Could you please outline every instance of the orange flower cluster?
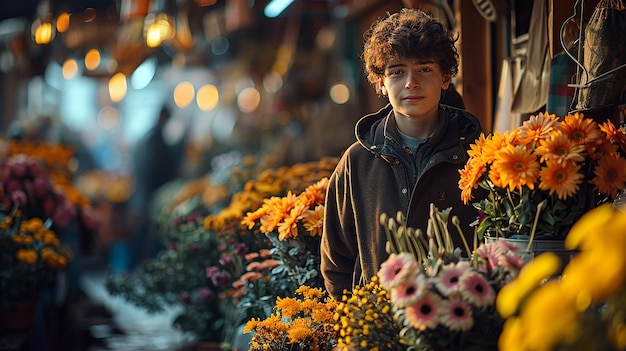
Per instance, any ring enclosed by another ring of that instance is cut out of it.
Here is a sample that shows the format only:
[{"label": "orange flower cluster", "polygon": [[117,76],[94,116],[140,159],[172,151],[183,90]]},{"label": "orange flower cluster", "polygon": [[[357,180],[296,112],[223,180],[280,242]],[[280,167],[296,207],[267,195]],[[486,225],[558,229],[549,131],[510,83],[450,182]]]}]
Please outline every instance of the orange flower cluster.
[{"label": "orange flower cluster", "polygon": [[242,191],[233,194],[230,204],[216,214],[211,214],[205,218],[205,228],[219,232],[220,228],[224,227],[226,223],[232,221],[241,222],[247,212],[254,211],[260,207],[266,198],[274,196],[284,196],[288,191],[297,192],[303,191],[306,187],[321,179],[330,175],[336,166],[338,159],[328,157],[315,162],[301,163],[288,167],[280,167],[276,169],[268,169],[261,172],[255,180],[248,180],[243,187]]},{"label": "orange flower cluster", "polygon": [[481,135],[468,152],[470,158],[462,171],[459,183],[462,200],[467,204],[473,199],[476,188],[486,189],[490,195],[473,205],[479,210],[478,233],[480,238],[487,229],[495,230],[498,236],[527,235],[535,232],[551,236],[564,237],[571,226],[582,214],[602,203],[615,198],[618,192],[624,189],[626,184],[626,133],[623,128],[618,128],[608,120],[600,124],[578,113],[566,115],[562,120],[554,115],[540,114],[533,116],[513,131],[502,134],[497,132],[489,136]]},{"label": "orange flower cluster", "polygon": [[321,236],[323,224],[323,218],[325,198],[326,191],[328,187],[328,178],[326,176],[314,184],[307,187],[303,192],[298,195],[294,195],[290,190],[285,197],[271,197],[263,201],[263,205],[257,210],[252,212],[248,212],[241,223],[251,229],[259,222],[260,224],[260,231],[265,234],[273,232],[277,229],[279,240],[294,239],[298,237],[301,232],[313,237],[317,236]]},{"label": "orange flower cluster", "polygon": [[54,231],[50,230],[46,224],[39,218],[24,219],[18,209],[3,217],[0,223],[0,265],[5,268],[3,273],[0,277],[0,286],[4,287],[0,293],[0,303],[10,304],[18,301],[36,298],[43,289],[50,287],[56,278],[57,271],[66,268],[72,258],[72,254],[68,247],[63,246]]},{"label": "orange flower cluster", "polygon": [[334,329],[333,317],[338,303],[326,295],[321,288],[313,288],[306,286],[301,286],[296,290],[296,294],[302,297],[284,298],[278,297],[274,309],[275,313],[263,320],[252,318],[245,326],[244,333],[254,332],[250,345],[250,351],[287,351],[296,350],[319,351],[330,351],[334,349],[337,333]]}]

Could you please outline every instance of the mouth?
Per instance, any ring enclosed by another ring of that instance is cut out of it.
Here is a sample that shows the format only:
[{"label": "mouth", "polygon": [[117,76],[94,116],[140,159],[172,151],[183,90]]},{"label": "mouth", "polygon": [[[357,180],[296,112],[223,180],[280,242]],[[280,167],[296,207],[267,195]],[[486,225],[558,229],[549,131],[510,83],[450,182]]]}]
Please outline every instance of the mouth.
[{"label": "mouth", "polygon": [[411,95],[403,98],[404,101],[411,102],[417,102],[422,100],[426,97],[422,96]]}]

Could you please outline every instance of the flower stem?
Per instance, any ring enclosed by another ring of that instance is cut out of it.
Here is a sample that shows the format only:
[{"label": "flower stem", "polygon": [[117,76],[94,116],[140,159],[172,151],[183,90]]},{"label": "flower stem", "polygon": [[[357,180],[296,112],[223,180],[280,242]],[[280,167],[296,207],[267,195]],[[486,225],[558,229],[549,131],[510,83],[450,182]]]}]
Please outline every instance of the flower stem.
[{"label": "flower stem", "polygon": [[453,215],[452,219],[452,223],[454,224],[458,231],[465,248],[467,255],[468,258],[471,257],[471,252],[469,248],[469,246],[465,237],[462,229],[460,226],[460,221],[458,217]]},{"label": "flower stem", "polygon": [[546,205],[547,203],[547,199],[545,199],[537,205],[537,210],[534,221],[533,226],[531,230],[529,241],[527,246],[526,251],[529,251],[532,245],[532,243],[534,239],[535,234],[537,225],[539,218],[541,212]]}]

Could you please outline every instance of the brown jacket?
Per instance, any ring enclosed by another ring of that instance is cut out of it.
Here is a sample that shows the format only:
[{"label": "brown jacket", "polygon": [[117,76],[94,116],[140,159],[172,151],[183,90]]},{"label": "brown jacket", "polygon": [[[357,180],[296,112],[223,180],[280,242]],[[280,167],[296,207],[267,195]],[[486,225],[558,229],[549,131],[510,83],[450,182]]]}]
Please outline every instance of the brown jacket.
[{"label": "brown jacket", "polygon": [[[385,249],[386,239],[384,228],[379,224],[380,215],[385,213],[393,218],[399,210],[407,216],[407,223],[410,227],[422,229],[425,233],[431,202],[440,210],[452,207],[451,217],[456,214],[461,221],[463,229],[471,244],[474,230],[469,225],[477,218],[477,209],[462,203],[458,186],[459,170],[463,168],[468,158],[466,150],[478,137],[481,131],[480,123],[476,117],[465,111],[440,104],[438,125],[432,136],[418,148],[417,155],[403,147],[390,104],[377,112],[363,117],[358,121],[355,129],[357,141],[346,150],[330,179],[326,202],[324,225],[321,247],[321,269],[326,288],[335,299],[340,299],[344,289],[350,290],[371,280],[388,256]],[[417,167],[413,166],[410,157],[417,157]],[[456,244],[461,247],[459,239]]]}]

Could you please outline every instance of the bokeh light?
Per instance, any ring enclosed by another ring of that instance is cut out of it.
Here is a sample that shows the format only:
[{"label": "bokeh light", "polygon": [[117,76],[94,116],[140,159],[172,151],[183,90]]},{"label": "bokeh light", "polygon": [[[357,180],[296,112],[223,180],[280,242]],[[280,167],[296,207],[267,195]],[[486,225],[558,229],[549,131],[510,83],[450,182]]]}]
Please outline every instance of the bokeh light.
[{"label": "bokeh light", "polygon": [[188,81],[184,81],[177,84],[174,90],[173,96],[176,106],[183,108],[188,106],[192,102],[194,98],[195,92],[194,86]]},{"label": "bokeh light", "polygon": [[127,91],[127,87],[126,76],[122,73],[117,73],[113,75],[109,81],[109,94],[112,102],[120,102],[126,95]]},{"label": "bokeh light", "polygon": [[260,104],[260,93],[255,87],[249,87],[244,89],[238,94],[237,101],[239,109],[243,112],[247,113],[252,112],[258,108]]},{"label": "bokeh light", "polygon": [[219,94],[218,89],[215,85],[211,84],[206,84],[198,89],[196,100],[197,100],[197,104],[200,109],[204,111],[209,111],[215,108],[219,101]]},{"label": "bokeh light", "polygon": [[329,94],[332,101],[338,104],[344,104],[349,100],[350,96],[350,91],[348,87],[343,83],[338,83],[333,85],[330,89]]}]

